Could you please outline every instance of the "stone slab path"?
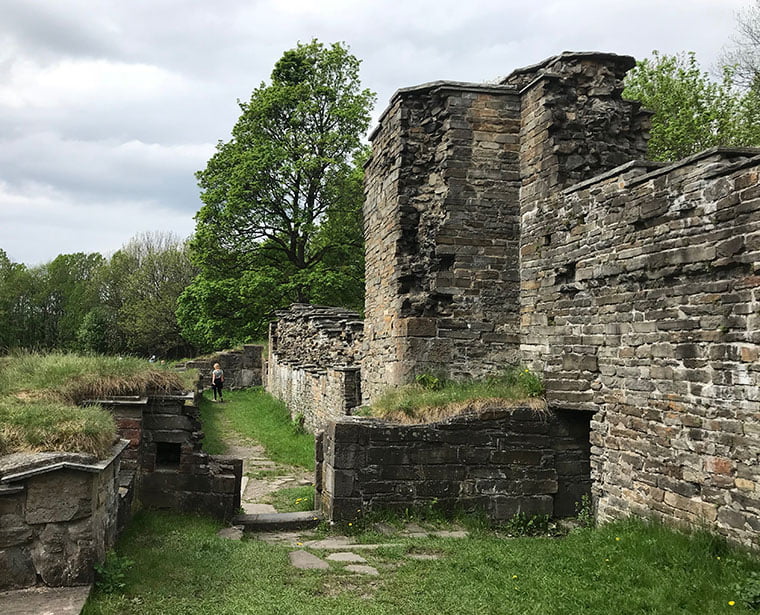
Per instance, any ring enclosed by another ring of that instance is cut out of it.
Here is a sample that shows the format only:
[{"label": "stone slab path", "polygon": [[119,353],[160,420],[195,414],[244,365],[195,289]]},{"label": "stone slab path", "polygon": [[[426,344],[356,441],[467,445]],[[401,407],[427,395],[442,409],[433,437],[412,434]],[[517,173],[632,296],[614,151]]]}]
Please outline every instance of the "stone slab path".
[{"label": "stone slab path", "polygon": [[[278,531],[268,531],[267,523],[256,524],[251,519],[286,518],[289,514],[279,513],[267,500],[271,493],[284,488],[302,486],[313,484],[313,476],[308,471],[275,463],[267,457],[263,447],[252,441],[245,442],[233,435],[228,435],[226,441],[227,449],[226,453],[243,459],[243,480],[241,486],[241,505],[245,513],[236,518],[249,522],[221,530],[219,536],[237,541],[245,537],[291,548],[288,554],[290,565],[296,570],[343,571],[355,575],[375,577],[382,576],[382,569],[396,567],[397,563],[386,562],[376,554],[377,549],[402,546],[400,540],[425,539],[433,537],[461,539],[467,538],[468,534],[464,529],[456,527],[445,530],[425,528],[416,523],[408,523],[400,529],[385,523],[378,523],[372,528],[388,540],[370,544],[356,542],[352,537],[339,535],[317,538],[315,530],[294,528],[285,526]],[[410,560],[439,560],[443,556],[436,553],[420,553],[410,552],[404,557]],[[296,516],[308,513],[289,513]]]}]

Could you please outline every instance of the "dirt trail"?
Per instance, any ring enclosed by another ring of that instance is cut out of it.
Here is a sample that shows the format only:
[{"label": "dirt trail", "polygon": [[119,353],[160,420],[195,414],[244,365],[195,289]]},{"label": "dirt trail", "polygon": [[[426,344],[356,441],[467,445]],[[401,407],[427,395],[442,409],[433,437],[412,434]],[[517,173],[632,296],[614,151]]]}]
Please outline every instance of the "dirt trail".
[{"label": "dirt trail", "polygon": [[233,431],[228,421],[222,415],[223,433],[222,438],[226,449],[224,454],[243,459],[243,480],[241,486],[241,505],[246,514],[255,514],[277,512],[275,508],[266,501],[269,494],[283,488],[302,486],[313,484],[314,478],[313,473],[302,468],[276,463],[267,456],[263,446],[251,439],[245,438]]}]

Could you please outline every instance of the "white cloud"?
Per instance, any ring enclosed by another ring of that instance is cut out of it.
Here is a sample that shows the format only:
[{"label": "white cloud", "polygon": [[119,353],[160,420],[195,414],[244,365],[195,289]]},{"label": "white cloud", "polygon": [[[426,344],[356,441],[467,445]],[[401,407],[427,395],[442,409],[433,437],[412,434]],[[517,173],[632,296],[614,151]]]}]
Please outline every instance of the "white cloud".
[{"label": "white cloud", "polygon": [[189,236],[195,227],[191,215],[163,208],[160,204],[147,201],[114,200],[107,202],[74,203],[66,196],[49,187],[31,184],[24,187],[23,191],[13,191],[6,184],[0,183],[0,245],[14,262],[24,262],[28,264],[39,264],[50,261],[59,254],[80,252],[110,254],[138,233],[160,229],[173,231],[181,237]]},{"label": "white cloud", "polygon": [[734,28],[734,13],[751,0],[551,0],[529,3],[519,0],[418,0],[392,3],[376,0],[227,0],[217,3],[182,0],[66,0],[1,0],[0,47],[0,246],[18,259],[36,263],[64,251],[114,251],[135,232],[145,230],[192,231],[192,215],[200,206],[194,172],[204,167],[217,139],[226,140],[240,112],[234,100],[248,98],[285,50],[315,37],[324,42],[345,41],[362,61],[362,84],[378,92],[377,117],[396,89],[439,79],[486,81],[565,50],[600,50],[645,57],[655,48],[667,53],[694,50],[705,69],[710,68]]},{"label": "white cloud", "polygon": [[130,64],[110,62],[105,60],[63,60],[49,66],[43,66],[31,60],[19,59],[13,63],[0,87],[0,105],[12,108],[37,108],[86,107],[95,104],[104,105],[130,103],[143,103],[171,93],[180,96],[189,92],[189,84],[181,77],[157,67],[143,64]]}]

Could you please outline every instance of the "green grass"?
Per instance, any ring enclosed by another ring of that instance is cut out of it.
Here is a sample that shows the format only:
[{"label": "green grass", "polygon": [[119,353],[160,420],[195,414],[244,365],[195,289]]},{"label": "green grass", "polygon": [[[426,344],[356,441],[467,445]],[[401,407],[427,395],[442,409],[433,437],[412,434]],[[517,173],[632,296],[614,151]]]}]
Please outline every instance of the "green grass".
[{"label": "green grass", "polygon": [[362,414],[403,422],[429,422],[473,410],[494,399],[529,405],[538,409],[544,408],[542,397],[544,390],[539,377],[525,367],[512,367],[502,374],[481,380],[461,382],[449,381],[427,374],[417,375],[416,382],[390,391],[378,399],[371,407],[363,409]]},{"label": "green grass", "polygon": [[315,489],[313,485],[290,487],[277,490],[271,493],[266,497],[265,502],[273,505],[278,512],[293,512],[310,511],[314,509]]},{"label": "green grass", "polygon": [[220,445],[223,449],[221,434],[228,428],[241,437],[254,440],[264,447],[269,458],[278,463],[314,470],[314,435],[297,430],[291,420],[286,406],[258,387],[239,391],[226,391],[224,394],[225,404],[212,403],[206,396],[208,392],[204,393],[200,406],[206,440],[203,449],[213,453]]},{"label": "green grass", "polygon": [[[382,614],[441,614],[600,615],[753,613],[740,602],[741,589],[760,565],[758,558],[728,547],[721,540],[706,534],[686,535],[640,521],[627,521],[574,532],[563,538],[506,538],[497,532],[482,530],[465,539],[436,538],[416,539],[385,538],[399,545],[361,552],[381,573],[380,578],[349,574],[336,562],[326,571],[301,571],[289,567],[287,553],[291,548],[248,539],[238,542],[221,539],[214,535],[221,525],[208,519],[157,512],[140,512],[116,547],[119,556],[135,562],[120,579],[125,587],[112,595],[96,588],[85,609],[85,615],[155,615]],[[436,553],[441,559],[420,561],[407,558],[407,553]]]},{"label": "green grass", "polygon": [[29,452],[46,451],[82,452],[102,457],[108,452],[115,439],[115,425],[110,413],[96,406],[86,408],[78,406],[82,401],[112,396],[175,392],[187,389],[185,382],[175,373],[168,369],[149,365],[143,360],[129,357],[83,356],[62,352],[45,354],[18,352],[0,359],[0,455],[23,451]]}]

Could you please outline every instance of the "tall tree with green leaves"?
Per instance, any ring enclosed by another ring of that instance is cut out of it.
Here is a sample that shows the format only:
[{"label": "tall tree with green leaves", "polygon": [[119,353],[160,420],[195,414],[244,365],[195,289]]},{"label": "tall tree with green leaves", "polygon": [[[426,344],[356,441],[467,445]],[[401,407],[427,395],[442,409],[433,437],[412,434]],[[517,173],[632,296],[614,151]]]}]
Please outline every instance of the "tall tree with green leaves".
[{"label": "tall tree with green leaves", "polygon": [[743,89],[735,82],[736,72],[732,66],[724,67],[721,81],[715,81],[700,68],[694,53],[670,56],[654,51],[652,58],[639,61],[626,77],[623,95],[628,99],[640,101],[644,107],[655,112],[652,121],[649,155],[654,160],[670,161],[682,158],[714,146],[760,146],[760,98],[757,91]]},{"label": "tall tree with green leaves", "polygon": [[[272,311],[293,302],[317,301],[359,308],[364,288],[356,265],[363,259],[360,227],[354,224],[361,206],[361,163],[367,151],[360,139],[368,128],[375,95],[360,85],[358,60],[340,43],[325,46],[315,40],[285,52],[273,68],[270,84],[261,83],[247,103],[240,103],[242,113],[233,129],[231,141],[220,143],[205,169],[197,173],[203,205],[196,216],[196,233],[192,243],[193,257],[202,272],[181,299],[178,315],[186,332],[209,345],[238,341],[262,334]],[[341,226],[340,220],[352,222]]]}]

